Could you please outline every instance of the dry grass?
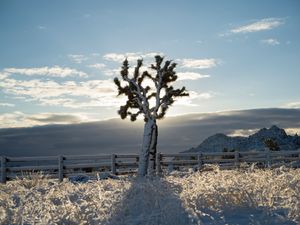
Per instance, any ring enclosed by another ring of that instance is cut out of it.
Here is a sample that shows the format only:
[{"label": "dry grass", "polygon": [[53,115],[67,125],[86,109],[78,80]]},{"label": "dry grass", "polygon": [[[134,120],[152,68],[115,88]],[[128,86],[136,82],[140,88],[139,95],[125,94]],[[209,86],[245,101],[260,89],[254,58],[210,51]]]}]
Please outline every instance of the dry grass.
[{"label": "dry grass", "polygon": [[217,168],[211,171],[205,171],[187,174],[175,173],[161,178],[147,179],[136,179],[132,177],[124,177],[118,180],[110,179],[74,184],[66,180],[60,184],[54,180],[44,179],[39,176],[28,179],[11,181],[4,185],[0,185],[0,224],[130,224],[239,224],[295,224],[300,223],[300,169],[290,169],[282,167],[277,169],[255,170],[257,169],[221,171]]},{"label": "dry grass", "polygon": [[203,221],[219,221],[222,225],[221,221],[226,222],[239,216],[248,218],[253,220],[253,224],[262,224],[254,221],[269,220],[270,224],[278,223],[279,224],[285,224],[292,220],[296,223],[300,223],[300,169],[290,169],[283,167],[275,169],[255,169],[252,167],[246,170],[219,170],[217,167],[212,171],[191,174],[183,179],[180,177],[167,177],[168,181],[179,185],[182,189],[179,194],[185,208],[192,214]]}]

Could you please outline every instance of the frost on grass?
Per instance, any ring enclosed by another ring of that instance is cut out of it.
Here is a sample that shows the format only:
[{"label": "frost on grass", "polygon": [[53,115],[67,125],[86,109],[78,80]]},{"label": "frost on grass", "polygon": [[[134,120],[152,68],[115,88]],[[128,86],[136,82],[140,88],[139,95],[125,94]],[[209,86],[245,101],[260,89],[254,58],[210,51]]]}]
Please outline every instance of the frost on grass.
[{"label": "frost on grass", "polygon": [[35,179],[31,180],[16,180],[0,186],[0,224],[56,224],[105,224],[112,214],[114,204],[122,199],[122,197],[131,186],[131,182],[120,180],[104,180],[85,183],[72,183],[67,180],[61,183],[54,180],[40,179]]},{"label": "frost on grass", "polygon": [[253,167],[247,170],[220,170],[216,167],[213,171],[195,173],[183,179],[180,177],[170,177],[166,178],[172,183],[179,184],[182,188],[180,196],[186,209],[205,224],[295,224],[300,222],[300,169],[290,169],[282,167],[277,169],[254,169]]},{"label": "frost on grass", "polygon": [[137,179],[133,177],[122,177],[117,180],[111,179],[90,181],[86,183],[72,183],[66,180],[60,184],[54,180],[36,178],[12,181],[0,186],[0,224],[107,224],[111,225],[122,224],[235,224],[295,224],[300,223],[300,169],[289,169],[285,168],[260,170],[253,169],[243,170],[220,170],[216,168],[211,171],[205,171],[188,174],[176,173],[161,178],[147,179]]}]

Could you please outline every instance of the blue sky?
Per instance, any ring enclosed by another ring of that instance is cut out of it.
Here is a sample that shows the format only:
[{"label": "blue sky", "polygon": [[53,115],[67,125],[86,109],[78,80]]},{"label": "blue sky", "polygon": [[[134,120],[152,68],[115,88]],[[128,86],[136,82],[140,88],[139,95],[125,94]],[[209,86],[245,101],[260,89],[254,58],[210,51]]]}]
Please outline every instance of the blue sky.
[{"label": "blue sky", "polygon": [[283,108],[300,108],[299,84],[300,80],[300,2],[295,0],[277,1],[130,1],[10,1],[0,0],[0,7],[0,127],[32,126],[53,123],[71,123],[100,120],[117,116],[117,108],[125,99],[115,97],[116,93],[112,80],[117,75],[122,59],[127,56],[133,66],[136,58],[143,57],[147,67],[156,53],[161,53],[168,59],[173,59],[178,63],[177,70],[179,77],[178,86],[185,85],[191,94],[190,98],[180,99],[168,113],[174,115],[196,112],[210,112],[241,109],[282,107]]}]

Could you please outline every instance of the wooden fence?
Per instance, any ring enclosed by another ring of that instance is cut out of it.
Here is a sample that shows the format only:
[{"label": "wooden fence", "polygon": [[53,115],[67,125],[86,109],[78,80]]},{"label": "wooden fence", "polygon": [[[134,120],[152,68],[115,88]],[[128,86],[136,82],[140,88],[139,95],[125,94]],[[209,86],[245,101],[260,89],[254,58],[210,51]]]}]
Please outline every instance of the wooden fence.
[{"label": "wooden fence", "polygon": [[[29,173],[36,172],[42,172],[53,178],[58,178],[61,182],[64,177],[68,177],[80,174],[93,175],[97,173],[111,173],[117,175],[137,172],[139,158],[138,154],[107,154],[103,155],[65,155],[53,156],[31,157],[13,157],[1,156],[1,183],[4,183],[8,180],[23,176]],[[157,153],[156,158],[156,173],[159,174],[165,171],[180,170],[189,168],[200,169],[207,164],[216,164],[225,169],[235,168],[243,164],[248,164],[257,163],[258,166],[265,167],[275,167],[283,165],[296,167],[300,167],[300,150],[295,151],[262,151],[240,152],[213,152],[191,153],[187,153],[165,154]]]}]

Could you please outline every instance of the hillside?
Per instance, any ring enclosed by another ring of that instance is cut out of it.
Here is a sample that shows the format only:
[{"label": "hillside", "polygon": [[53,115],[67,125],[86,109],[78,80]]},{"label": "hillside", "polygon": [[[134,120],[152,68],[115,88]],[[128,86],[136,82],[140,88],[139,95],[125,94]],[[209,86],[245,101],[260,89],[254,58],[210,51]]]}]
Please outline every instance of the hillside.
[{"label": "hillside", "polygon": [[280,150],[296,150],[300,148],[300,138],[297,134],[293,136],[286,134],[285,130],[274,125],[268,129],[264,128],[260,129],[259,131],[247,137],[233,137],[220,133],[214,135],[209,137],[202,142],[198,147],[190,149],[184,152],[200,152],[198,151],[207,152],[219,152],[224,150],[224,148],[231,150],[245,151],[258,150],[264,150],[265,146],[264,141],[267,139],[272,139],[277,143]]}]

